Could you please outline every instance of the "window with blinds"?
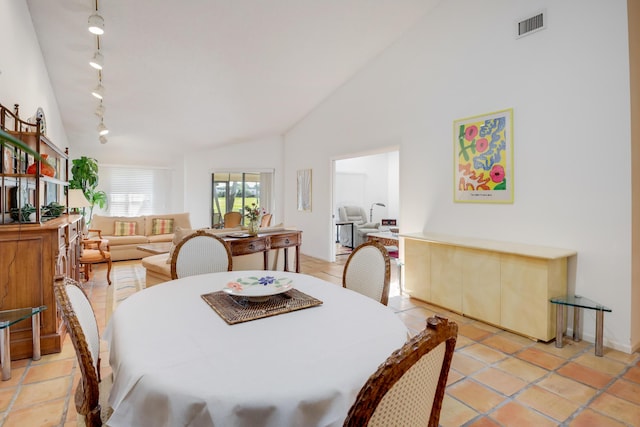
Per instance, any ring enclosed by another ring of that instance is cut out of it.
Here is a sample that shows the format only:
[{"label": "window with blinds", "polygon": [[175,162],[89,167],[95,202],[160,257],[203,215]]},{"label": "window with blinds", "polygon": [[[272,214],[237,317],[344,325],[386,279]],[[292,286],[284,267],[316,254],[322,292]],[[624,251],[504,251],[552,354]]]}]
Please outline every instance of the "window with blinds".
[{"label": "window with blinds", "polygon": [[133,216],[168,213],[170,205],[171,171],[167,169],[159,169],[101,165],[99,171],[99,184],[98,189],[105,191],[108,197],[108,205],[103,214],[111,216]]}]

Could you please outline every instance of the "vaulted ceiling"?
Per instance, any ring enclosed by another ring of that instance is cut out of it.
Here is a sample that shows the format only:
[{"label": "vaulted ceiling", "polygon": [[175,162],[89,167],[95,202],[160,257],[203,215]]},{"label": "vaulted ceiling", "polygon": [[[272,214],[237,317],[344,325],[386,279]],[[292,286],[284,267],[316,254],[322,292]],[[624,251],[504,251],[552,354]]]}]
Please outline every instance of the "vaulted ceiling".
[{"label": "vaulted ceiling", "polygon": [[33,23],[44,57],[71,147],[108,163],[170,164],[180,152],[283,134],[405,32],[439,0],[108,0],[98,1],[98,8],[105,21],[105,34],[100,37],[100,50],[104,57],[102,80],[105,88],[104,123],[110,130],[107,144],[100,144],[96,129],[100,119],[94,113],[99,103],[89,92],[98,84],[98,72],[87,64],[97,47],[96,37],[87,31],[87,19],[96,7],[95,0],[27,0]]}]

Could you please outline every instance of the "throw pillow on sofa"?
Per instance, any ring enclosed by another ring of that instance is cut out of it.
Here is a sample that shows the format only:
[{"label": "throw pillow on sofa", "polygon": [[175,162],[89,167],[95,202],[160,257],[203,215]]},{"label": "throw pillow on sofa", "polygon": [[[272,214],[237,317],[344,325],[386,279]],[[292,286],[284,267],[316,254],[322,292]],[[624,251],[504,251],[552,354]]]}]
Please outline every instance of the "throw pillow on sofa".
[{"label": "throw pillow on sofa", "polygon": [[136,235],[136,222],[115,221],[115,225],[114,236],[131,236]]},{"label": "throw pillow on sofa", "polygon": [[170,234],[174,232],[174,220],[172,219],[154,218],[152,221],[152,235]]}]

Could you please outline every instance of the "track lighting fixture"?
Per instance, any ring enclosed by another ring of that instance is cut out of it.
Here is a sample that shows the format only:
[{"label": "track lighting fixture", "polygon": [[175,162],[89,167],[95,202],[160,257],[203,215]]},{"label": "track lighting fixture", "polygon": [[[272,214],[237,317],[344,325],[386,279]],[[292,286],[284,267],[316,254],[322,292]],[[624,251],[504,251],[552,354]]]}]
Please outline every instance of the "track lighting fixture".
[{"label": "track lighting fixture", "polygon": [[98,14],[96,5],[96,10],[93,14],[89,16],[88,23],[88,28],[91,33],[97,35],[104,35],[104,20],[102,16]]},{"label": "track lighting fixture", "polygon": [[106,144],[108,141],[106,137],[107,136],[101,136],[100,135],[99,140],[101,144]]},{"label": "track lighting fixture", "polygon": [[89,62],[90,65],[94,68],[98,70],[102,70],[103,68],[104,59],[102,54],[98,51],[96,51],[93,56]]},{"label": "track lighting fixture", "polygon": [[101,119],[101,121],[97,128],[98,131],[100,136],[104,136],[108,134],[109,132],[108,128],[104,125],[103,121]]},{"label": "track lighting fixture", "polygon": [[93,96],[101,100],[103,99],[104,95],[104,88],[100,82],[91,92]]},{"label": "track lighting fixture", "polygon": [[101,103],[98,106],[95,111],[95,115],[102,118],[104,114],[105,110],[105,108],[101,101]]}]

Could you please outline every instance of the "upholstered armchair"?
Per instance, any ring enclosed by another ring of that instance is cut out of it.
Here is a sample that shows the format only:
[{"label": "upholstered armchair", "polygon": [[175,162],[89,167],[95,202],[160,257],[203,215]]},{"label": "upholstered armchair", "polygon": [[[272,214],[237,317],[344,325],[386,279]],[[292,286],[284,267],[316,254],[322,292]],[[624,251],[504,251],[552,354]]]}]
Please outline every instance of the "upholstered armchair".
[{"label": "upholstered armchair", "polygon": [[343,206],[338,209],[339,221],[344,222],[353,222],[353,232],[354,242],[351,242],[351,231],[349,226],[340,227],[340,243],[344,246],[354,247],[354,248],[367,241],[367,234],[372,233],[379,232],[379,223],[367,222],[367,215],[364,208],[357,206]]}]

